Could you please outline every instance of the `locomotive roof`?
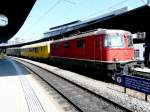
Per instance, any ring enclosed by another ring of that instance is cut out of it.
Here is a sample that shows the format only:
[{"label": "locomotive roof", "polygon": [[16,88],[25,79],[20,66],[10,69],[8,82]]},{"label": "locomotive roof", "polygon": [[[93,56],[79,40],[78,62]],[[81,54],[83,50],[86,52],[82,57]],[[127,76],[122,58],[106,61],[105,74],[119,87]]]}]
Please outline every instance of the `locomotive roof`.
[{"label": "locomotive roof", "polygon": [[83,32],[79,34],[71,35],[73,36],[63,38],[63,39],[56,40],[53,42],[58,42],[70,40],[80,38],[84,38],[82,37],[95,35],[106,34],[117,33],[121,33],[132,34],[128,31],[123,30],[111,29],[100,29],[99,27],[99,29],[87,31],[88,32]]}]

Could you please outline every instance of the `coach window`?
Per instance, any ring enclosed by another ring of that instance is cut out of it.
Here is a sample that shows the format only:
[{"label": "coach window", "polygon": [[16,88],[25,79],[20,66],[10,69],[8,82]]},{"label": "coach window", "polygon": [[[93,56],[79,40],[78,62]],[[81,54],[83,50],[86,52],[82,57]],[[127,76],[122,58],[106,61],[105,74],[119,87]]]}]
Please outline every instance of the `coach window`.
[{"label": "coach window", "polygon": [[85,43],[83,39],[79,39],[81,40],[77,40],[77,48],[84,48],[85,47]]},{"label": "coach window", "polygon": [[64,42],[64,48],[69,48],[69,42]]},{"label": "coach window", "polygon": [[36,53],[36,48],[34,48],[34,52]]},{"label": "coach window", "polygon": [[32,48],[29,48],[29,51],[32,52]]},{"label": "coach window", "polygon": [[35,52],[37,52],[37,50],[39,49],[35,48]]},{"label": "coach window", "polygon": [[36,49],[36,52],[38,52],[38,48],[34,48]]}]

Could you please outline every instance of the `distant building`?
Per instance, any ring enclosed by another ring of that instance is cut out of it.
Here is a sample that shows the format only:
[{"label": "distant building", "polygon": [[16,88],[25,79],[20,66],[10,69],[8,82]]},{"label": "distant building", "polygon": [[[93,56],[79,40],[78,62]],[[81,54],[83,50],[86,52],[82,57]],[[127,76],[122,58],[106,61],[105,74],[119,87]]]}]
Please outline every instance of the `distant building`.
[{"label": "distant building", "polygon": [[[140,43],[134,43],[133,47],[134,46],[135,59],[139,61],[144,61],[145,45],[144,41],[142,44],[142,42]],[[144,39],[146,35],[145,36],[145,32],[139,32],[137,33],[132,35],[133,39]]]}]

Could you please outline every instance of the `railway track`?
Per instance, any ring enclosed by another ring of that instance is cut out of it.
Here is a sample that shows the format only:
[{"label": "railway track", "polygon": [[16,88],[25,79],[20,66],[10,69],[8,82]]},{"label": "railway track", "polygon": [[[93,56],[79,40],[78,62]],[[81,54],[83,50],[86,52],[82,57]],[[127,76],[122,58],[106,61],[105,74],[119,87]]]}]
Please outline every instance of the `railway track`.
[{"label": "railway track", "polygon": [[61,77],[56,74],[51,72],[36,65],[32,64],[28,62],[18,60],[16,60],[22,64],[35,74],[39,76],[44,80],[53,88],[63,97],[72,105],[79,111],[84,112],[119,112],[123,112],[130,111],[128,112],[132,111],[128,109],[116,103],[115,103],[108,99],[104,98],[104,97],[97,94],[81,86]]}]

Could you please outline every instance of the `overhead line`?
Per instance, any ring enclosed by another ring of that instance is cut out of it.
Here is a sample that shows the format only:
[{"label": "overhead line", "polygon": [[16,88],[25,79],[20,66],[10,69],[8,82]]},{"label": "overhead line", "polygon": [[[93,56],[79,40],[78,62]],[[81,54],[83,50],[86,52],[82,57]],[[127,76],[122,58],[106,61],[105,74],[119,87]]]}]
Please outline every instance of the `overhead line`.
[{"label": "overhead line", "polygon": [[77,4],[76,3],[69,0],[63,0],[69,3],[75,5],[73,4]]},{"label": "overhead line", "polygon": [[[60,4],[60,3],[62,0],[58,0],[57,2],[43,14],[40,16],[39,19],[31,26],[30,29],[27,29],[21,36],[24,35],[29,30],[31,31],[31,29],[36,25],[40,23],[39,21],[41,21],[43,19],[44,16],[47,16],[49,12],[52,11],[52,9],[54,9],[57,5]],[[116,6],[124,3],[130,0],[124,0],[105,9],[102,10],[96,13],[95,14],[99,13],[99,12],[103,12],[104,10],[109,10]],[[65,1],[73,4],[74,2],[72,2],[68,0],[63,0]],[[91,15],[87,17],[90,17]],[[86,17],[86,18],[88,18]],[[93,14],[92,14],[93,15]],[[29,32],[28,33],[29,33]]]},{"label": "overhead line", "polygon": [[145,5],[148,4],[143,0],[139,0]]},{"label": "overhead line", "polygon": [[124,0],[122,1],[117,3],[107,8],[101,10],[90,15],[86,17],[85,17],[81,19],[85,19],[98,14],[99,13],[104,11],[107,10],[107,11],[115,7],[116,6],[117,6],[126,2],[130,0]]},{"label": "overhead line", "polygon": [[35,25],[39,24],[39,21],[41,21],[43,17],[43,16],[47,16],[47,15],[51,10],[52,12],[52,8],[53,10],[61,1],[62,0],[58,0],[55,4],[46,11],[45,12],[45,13],[40,16],[37,20],[38,21],[34,22],[34,24],[29,28],[31,29],[28,29],[20,36],[24,35],[28,30],[32,31],[31,30]]}]

